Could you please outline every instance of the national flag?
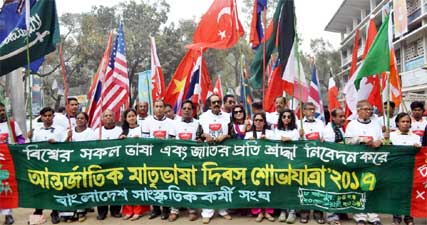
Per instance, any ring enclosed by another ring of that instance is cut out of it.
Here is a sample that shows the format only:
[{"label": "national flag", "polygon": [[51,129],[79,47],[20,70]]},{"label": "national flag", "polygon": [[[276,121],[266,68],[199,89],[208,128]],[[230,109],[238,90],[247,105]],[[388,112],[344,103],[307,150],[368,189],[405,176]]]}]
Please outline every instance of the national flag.
[{"label": "national flag", "polygon": [[390,55],[390,42],[392,42],[392,30],[391,31],[391,35],[389,38],[389,29],[392,29],[391,19],[390,15],[388,15],[385,20],[385,21],[381,26],[377,35],[361,67],[360,71],[358,73],[354,83],[357,89],[359,89],[361,81],[364,77],[368,77],[377,74],[387,71],[390,71],[391,58]]},{"label": "national flag", "polygon": [[[25,3],[21,1],[22,13],[17,13],[18,1],[13,1],[4,5],[0,14],[0,20],[3,23],[0,27],[0,66],[0,75],[6,74],[16,69],[27,65],[27,31],[27,26],[30,30],[29,36],[30,58],[31,62],[37,61],[32,67],[33,72],[37,71],[43,60],[43,56],[55,50],[56,46],[60,39],[59,34],[59,27],[55,1],[44,1],[26,0]],[[25,9],[30,7],[30,10]]]},{"label": "national flag", "polygon": [[[171,104],[176,109],[180,108],[181,104],[184,100],[191,99],[194,103],[199,104],[199,103],[204,104],[209,91],[212,90],[212,86],[205,61],[202,60],[202,55],[200,51],[193,50],[189,49],[179,65],[174,74],[166,90],[165,98],[164,99],[165,103]],[[200,69],[201,68],[202,72],[200,75]]]},{"label": "national flag", "polygon": [[250,85],[249,84],[249,75],[247,71],[245,60],[244,56],[242,54],[241,61],[241,65],[242,69],[240,70],[242,71],[240,79],[240,101],[243,105],[247,115],[251,118],[253,113],[251,107],[253,102]]},{"label": "national flag", "polygon": [[264,32],[263,27],[261,15],[264,10],[266,10],[267,6],[267,0],[254,0],[253,10],[252,15],[251,25],[249,39],[250,44],[253,49],[257,49],[259,46],[264,36]]},{"label": "national flag", "polygon": [[[295,41],[289,57],[288,62],[286,66],[282,76],[283,84],[283,90],[288,94],[286,95],[292,96],[295,100],[299,100],[303,102],[307,102],[309,91],[307,87],[306,79],[302,64],[298,58],[300,57],[297,51],[295,50],[298,43]],[[296,101],[293,102],[296,103]]]},{"label": "national flag", "polygon": [[357,91],[354,85],[354,81],[356,77],[355,75],[354,75],[357,69],[358,53],[359,45],[360,33],[359,29],[357,29],[355,35],[353,47],[352,57],[352,61],[349,75],[349,79],[346,84],[343,90],[343,92],[345,96],[345,117],[347,120],[351,120],[352,118],[356,113],[356,107],[358,99],[358,96]]},{"label": "national flag", "polygon": [[128,70],[125,50],[125,46],[123,29],[123,25],[124,24],[120,23],[117,35],[110,55],[109,62],[106,72],[105,77],[105,81],[102,85],[102,105],[95,110],[92,127],[96,127],[100,125],[98,120],[95,119],[101,116],[102,112],[108,109],[112,110],[115,113],[116,121],[120,119],[120,108],[124,105],[127,109],[129,105],[129,87]]},{"label": "national flag", "polygon": [[88,93],[89,104],[88,105],[87,112],[89,116],[89,120],[88,122],[90,127],[98,127],[101,123],[101,115],[100,110],[101,112],[102,103],[101,105],[102,97],[103,84],[105,81],[105,75],[108,65],[112,44],[112,32],[110,32],[106,48],[96,73],[92,81],[92,83]]},{"label": "national flag", "polygon": [[252,76],[250,80],[251,83],[254,88],[261,88],[263,84],[263,74],[270,59],[273,51],[277,48],[279,53],[279,57],[283,68],[286,68],[295,39],[295,27],[293,22],[295,18],[294,9],[294,4],[293,0],[279,0],[272,21],[269,26],[265,39],[266,43],[258,48],[251,65],[251,70]]},{"label": "national flag", "polygon": [[154,37],[151,37],[151,61],[152,81],[152,96],[153,104],[154,106],[154,101],[158,99],[163,99],[164,95],[165,87],[164,75],[161,67],[157,53],[155,41]]},{"label": "national flag", "polygon": [[334,78],[331,76],[329,80],[328,87],[328,108],[329,112],[332,112],[334,109],[341,108],[341,106],[338,100],[338,89],[335,82]]},{"label": "national flag", "polygon": [[215,0],[201,19],[193,37],[193,43],[185,47],[198,50],[206,48],[225,49],[234,46],[240,38],[244,35],[244,31],[238,17],[238,13],[235,0]]},{"label": "national flag", "polygon": [[138,100],[141,102],[146,102],[149,104],[149,108],[148,112],[150,116],[152,113],[153,100],[152,99],[152,71],[150,70],[149,70],[139,73],[138,74]]},{"label": "national flag", "polygon": [[269,80],[267,89],[265,95],[263,99],[263,108],[265,112],[274,112],[275,110],[275,98],[279,96],[283,96],[282,77],[283,70],[280,64],[280,60],[278,58],[275,63],[272,67],[271,77]]},{"label": "national flag", "polygon": [[308,102],[312,102],[315,106],[316,110],[315,113],[317,118],[319,118],[323,121],[325,122],[323,104],[321,93],[321,88],[318,76],[318,73],[315,65],[313,64],[312,74],[311,78],[310,87],[309,91]]},{"label": "national flag", "polygon": [[223,97],[224,96],[222,87],[221,82],[221,77],[219,74],[215,83],[215,86],[213,90],[213,93],[217,95],[222,99]]}]

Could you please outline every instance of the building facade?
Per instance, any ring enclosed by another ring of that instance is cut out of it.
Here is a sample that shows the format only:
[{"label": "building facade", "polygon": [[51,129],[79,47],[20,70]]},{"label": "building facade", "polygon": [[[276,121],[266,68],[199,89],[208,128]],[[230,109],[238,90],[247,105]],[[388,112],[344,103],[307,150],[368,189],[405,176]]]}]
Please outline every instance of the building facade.
[{"label": "building facade", "polygon": [[[395,37],[393,41],[399,72],[401,76],[403,96],[410,95],[426,96],[427,92],[427,55],[426,51],[427,45],[427,0],[406,0],[408,20],[408,32],[399,37]],[[386,7],[393,8],[392,0],[344,0],[339,8],[326,27],[325,31],[341,33],[341,41],[339,50],[341,54],[341,70],[337,76],[342,86],[347,82],[351,65],[353,47],[356,30],[359,29],[361,39],[359,43],[359,49],[358,53],[359,63],[365,47],[367,28],[370,18],[374,18],[378,30],[385,15],[383,8]]]}]

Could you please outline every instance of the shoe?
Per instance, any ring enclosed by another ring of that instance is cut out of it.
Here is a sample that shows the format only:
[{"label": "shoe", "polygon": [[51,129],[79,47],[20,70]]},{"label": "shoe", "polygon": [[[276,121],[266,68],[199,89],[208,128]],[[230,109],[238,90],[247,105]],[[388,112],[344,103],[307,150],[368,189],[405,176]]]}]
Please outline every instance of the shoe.
[{"label": "shoe", "polygon": [[266,215],[264,215],[267,220],[271,222],[274,222],[275,220],[275,218],[271,215],[267,213],[264,214]]},{"label": "shoe", "polygon": [[169,222],[173,222],[177,220],[178,216],[178,214],[174,213],[170,213],[169,216],[168,220]]},{"label": "shoe", "polygon": [[371,224],[373,225],[381,225],[383,224],[379,221],[376,221]]},{"label": "shoe", "polygon": [[366,221],[360,220],[358,222],[357,220],[357,225],[366,225]]},{"label": "shoe", "polygon": [[262,212],[260,213],[259,213],[255,220],[255,221],[259,223],[262,222],[263,218],[264,218],[264,214]]},{"label": "shoe", "polygon": [[404,219],[405,224],[408,225],[415,225],[413,217],[409,216],[405,216]]},{"label": "shoe", "polygon": [[111,216],[115,218],[121,218],[122,217],[121,213],[115,213],[113,214],[112,212]]},{"label": "shoe", "polygon": [[392,224],[394,225],[398,225],[402,222],[402,218],[399,216],[393,216],[393,220]]},{"label": "shoe", "polygon": [[138,215],[137,214],[133,215],[130,219],[130,221],[135,221],[141,218],[142,216],[143,215]]},{"label": "shoe", "polygon": [[83,222],[87,219],[86,215],[79,215],[78,218],[78,222]]},{"label": "shoe", "polygon": [[131,218],[133,216],[131,215],[123,215],[123,220],[127,220]]},{"label": "shoe", "polygon": [[281,211],[279,218],[278,217],[279,222],[285,222],[286,220],[286,212],[285,211]]},{"label": "shoe", "polygon": [[167,220],[169,216],[169,213],[167,212],[162,212],[161,215],[161,220]]},{"label": "shoe", "polygon": [[198,217],[196,213],[189,213],[189,221],[194,221],[198,219]]},{"label": "shoe", "polygon": [[309,216],[307,215],[301,214],[300,220],[300,224],[301,223],[305,224],[308,223],[309,219]]},{"label": "shoe", "polygon": [[296,218],[297,218],[295,213],[294,212],[290,212],[286,220],[286,223],[291,224],[292,224],[296,222]]},{"label": "shoe", "polygon": [[210,223],[210,219],[212,218],[204,217],[202,219],[202,223],[205,224],[209,224]]},{"label": "shoe", "polygon": [[56,224],[60,223],[60,219],[58,214],[56,213],[51,213],[51,220],[52,224]]},{"label": "shoe", "polygon": [[228,214],[226,214],[222,216],[224,219],[228,220],[232,220],[232,217]]},{"label": "shoe", "polygon": [[104,219],[108,216],[106,214],[104,215],[97,215],[96,219],[97,217],[97,220],[106,220]]},{"label": "shoe", "polygon": [[153,211],[149,214],[151,215],[147,218],[150,220],[155,218],[159,216],[160,216],[161,213],[156,211]]},{"label": "shoe", "polygon": [[5,216],[5,220],[4,224],[6,225],[10,225],[14,223],[15,222],[13,216],[11,215],[7,215]]}]

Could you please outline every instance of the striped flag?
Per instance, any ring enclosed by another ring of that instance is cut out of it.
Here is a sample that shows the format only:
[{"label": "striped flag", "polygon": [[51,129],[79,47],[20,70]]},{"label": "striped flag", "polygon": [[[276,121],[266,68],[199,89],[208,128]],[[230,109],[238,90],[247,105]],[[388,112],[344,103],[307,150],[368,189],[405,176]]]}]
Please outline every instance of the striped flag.
[{"label": "striped flag", "polygon": [[160,99],[163,99],[165,90],[165,85],[164,76],[159,60],[157,53],[155,41],[154,37],[151,37],[151,61],[152,81],[152,100],[154,101]]},{"label": "striped flag", "polygon": [[313,63],[312,78],[310,84],[310,88],[309,92],[308,101],[314,103],[316,110],[316,118],[318,118],[325,122],[323,104],[321,93],[321,89],[318,77],[316,66]]},{"label": "striped flag", "polygon": [[128,69],[125,50],[125,46],[123,29],[123,25],[124,24],[120,23],[118,32],[111,53],[108,66],[106,72],[105,78],[102,87],[102,96],[101,94],[102,103],[98,105],[94,113],[91,126],[96,127],[100,126],[100,119],[102,112],[108,109],[112,110],[115,114],[116,120],[120,119],[120,108],[124,105],[127,109],[129,105],[129,86]]}]

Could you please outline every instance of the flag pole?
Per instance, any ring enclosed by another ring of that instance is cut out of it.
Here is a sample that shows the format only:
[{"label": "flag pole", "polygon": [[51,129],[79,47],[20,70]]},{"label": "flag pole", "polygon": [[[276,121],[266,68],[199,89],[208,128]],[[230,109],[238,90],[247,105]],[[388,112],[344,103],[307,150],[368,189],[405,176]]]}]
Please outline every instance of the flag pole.
[{"label": "flag pole", "polygon": [[[390,87],[391,83],[390,78],[390,74],[391,73],[386,73],[387,82],[387,126],[386,131],[390,132],[390,109],[389,111],[390,107],[390,93],[391,95],[390,90],[391,92]],[[388,74],[388,77],[387,75]]]},{"label": "flag pole", "polygon": [[152,109],[153,103],[153,101],[151,93],[152,90],[150,90],[150,86],[151,80],[148,79],[148,76],[144,76],[146,77],[147,87],[148,91],[147,89],[148,96],[149,112],[151,114],[152,114],[153,108]]},{"label": "flag pole", "polygon": [[[266,43],[267,39],[265,38],[266,36],[266,19],[267,7],[266,5],[265,9],[262,14],[263,14],[263,30],[264,34],[263,51],[263,66],[262,87],[263,97],[265,97],[265,89],[266,71],[266,63],[267,65],[266,58]],[[265,107],[264,105],[263,108]]]},{"label": "flag pole", "polygon": [[72,129],[71,122],[70,114],[68,104],[68,89],[66,80],[67,78],[66,73],[65,64],[63,56],[63,52],[62,43],[60,43],[59,46],[59,54],[61,66],[61,71],[63,79],[64,87],[64,94],[66,106],[67,106],[66,109],[68,120],[68,124],[70,128],[71,129]]},{"label": "flag pole", "polygon": [[298,44],[299,40],[298,38],[298,34],[295,34],[296,43],[295,48],[296,51],[295,52],[297,59],[297,66],[298,80],[298,84],[297,86],[299,95],[299,99],[300,117],[300,126],[302,130],[303,124],[303,116],[302,99],[302,92],[301,77],[300,62],[301,64],[299,53]]},{"label": "flag pole", "polygon": [[[28,104],[30,121],[29,122],[29,130],[32,131],[33,124],[31,123],[33,122],[32,119],[33,116],[32,111],[32,89],[30,84],[31,80],[30,65],[31,60],[30,57],[30,52],[29,47],[30,49],[29,42],[30,37],[29,22],[27,17],[26,19],[26,27],[27,31],[26,44],[26,56],[27,62],[26,75],[28,79]],[[30,11],[29,0],[27,0],[25,4],[26,4],[26,13],[27,15],[30,14],[29,9]],[[32,138],[30,138],[30,143],[32,142]]]}]

